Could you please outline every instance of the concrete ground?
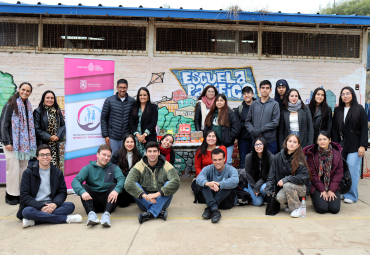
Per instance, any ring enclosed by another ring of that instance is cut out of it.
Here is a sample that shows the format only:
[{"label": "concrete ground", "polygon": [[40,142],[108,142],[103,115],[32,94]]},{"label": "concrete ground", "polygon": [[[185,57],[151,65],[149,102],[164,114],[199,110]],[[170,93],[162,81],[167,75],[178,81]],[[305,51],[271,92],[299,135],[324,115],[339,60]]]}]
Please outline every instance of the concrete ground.
[{"label": "concrete ground", "polygon": [[140,225],[137,219],[137,214],[141,212],[135,204],[125,208],[118,208],[112,215],[112,228],[104,228],[100,225],[90,227],[86,227],[86,215],[79,198],[74,195],[69,195],[66,200],[76,205],[75,213],[81,214],[84,218],[83,223],[54,225],[48,224],[40,225],[23,229],[21,221],[16,218],[18,207],[5,204],[4,200],[5,192],[5,187],[0,187],[0,254],[178,254],[298,254],[313,255],[370,254],[370,180],[366,179],[360,180],[359,188],[360,200],[355,204],[342,204],[340,213],[336,215],[328,214],[322,215],[315,213],[309,197],[307,203],[307,217],[295,219],[289,217],[289,213],[284,212],[283,207],[280,213],[275,216],[265,216],[265,210],[266,206],[256,207],[250,205],[244,206],[237,206],[229,210],[221,210],[222,218],[220,222],[215,224],[201,218],[205,205],[193,203],[193,195],[190,190],[191,178],[182,178],[180,190],[176,193],[169,208],[169,217],[166,222],[161,219],[151,220]]}]

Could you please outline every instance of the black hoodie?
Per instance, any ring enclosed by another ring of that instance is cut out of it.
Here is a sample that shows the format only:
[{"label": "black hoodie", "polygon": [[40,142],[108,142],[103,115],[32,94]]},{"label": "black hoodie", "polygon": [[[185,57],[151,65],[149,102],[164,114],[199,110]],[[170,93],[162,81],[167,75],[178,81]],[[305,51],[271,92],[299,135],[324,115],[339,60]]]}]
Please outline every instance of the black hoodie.
[{"label": "black hoodie", "polygon": [[282,79],[281,79],[276,82],[275,91],[275,98],[274,96],[275,101],[279,103],[280,110],[282,110],[283,106],[283,101],[282,101],[278,92],[277,89],[278,86],[286,86],[286,91],[284,96],[285,96],[290,88],[289,85],[286,80]]}]

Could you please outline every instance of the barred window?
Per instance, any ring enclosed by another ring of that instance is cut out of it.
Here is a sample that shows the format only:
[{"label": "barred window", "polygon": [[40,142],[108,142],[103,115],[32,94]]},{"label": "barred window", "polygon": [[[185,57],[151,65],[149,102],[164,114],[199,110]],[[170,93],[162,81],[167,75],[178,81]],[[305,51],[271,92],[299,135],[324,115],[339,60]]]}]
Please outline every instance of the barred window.
[{"label": "barred window", "polygon": [[178,52],[201,53],[222,53],[245,54],[257,54],[258,42],[258,31],[244,31],[222,30],[198,29],[176,28],[157,28],[156,39],[156,51],[163,52]]},{"label": "barred window", "polygon": [[6,47],[23,48],[38,47],[38,24],[18,23],[0,22],[0,46]]},{"label": "barred window", "polygon": [[115,50],[146,51],[146,27],[122,26],[102,26],[98,25],[94,26],[90,25],[71,25],[49,24],[43,24],[43,47],[49,49],[66,49],[81,50],[85,49],[94,50],[102,50],[111,51]]},{"label": "barred window", "polygon": [[329,34],[317,32],[306,33],[288,32],[263,32],[262,41],[262,54],[269,55],[292,56],[303,56],[315,58],[360,58],[360,35],[336,34]]}]

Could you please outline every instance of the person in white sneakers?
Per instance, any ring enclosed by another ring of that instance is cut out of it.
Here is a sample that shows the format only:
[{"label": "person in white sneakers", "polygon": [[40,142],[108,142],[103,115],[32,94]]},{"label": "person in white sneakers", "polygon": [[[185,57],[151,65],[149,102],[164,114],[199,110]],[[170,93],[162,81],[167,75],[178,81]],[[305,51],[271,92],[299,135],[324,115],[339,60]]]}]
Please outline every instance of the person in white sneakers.
[{"label": "person in white sneakers", "polygon": [[74,204],[70,202],[65,202],[67,195],[67,190],[63,174],[63,172],[50,163],[52,158],[50,146],[46,144],[43,144],[37,147],[36,154],[38,160],[26,169],[22,177],[20,187],[20,207],[17,216],[22,222],[24,228],[43,223],[57,223],[55,224],[65,223],[82,222],[82,217],[78,214],[72,215],[75,208]]},{"label": "person in white sneakers", "polygon": [[299,137],[295,134],[289,134],[283,143],[283,149],[277,154],[276,154],[270,167],[270,170],[266,185],[265,191],[268,196],[272,195],[273,193],[277,193],[276,200],[280,203],[288,204],[289,211],[291,211],[291,217],[296,218],[300,217],[300,197],[305,197],[310,190],[311,184],[311,173],[306,161],[300,142]]}]

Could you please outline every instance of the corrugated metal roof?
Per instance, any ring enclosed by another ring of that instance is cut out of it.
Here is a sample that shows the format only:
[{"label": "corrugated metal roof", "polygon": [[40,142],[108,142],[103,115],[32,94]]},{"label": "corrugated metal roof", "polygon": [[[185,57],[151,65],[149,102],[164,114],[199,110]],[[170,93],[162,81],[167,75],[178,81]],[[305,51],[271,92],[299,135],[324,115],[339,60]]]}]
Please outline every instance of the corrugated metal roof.
[{"label": "corrugated metal roof", "polygon": [[200,19],[217,20],[229,20],[252,21],[278,22],[301,23],[326,24],[353,25],[370,25],[370,16],[341,15],[302,14],[280,13],[241,12],[235,17],[226,11],[209,10],[179,9],[131,7],[117,7],[95,6],[81,6],[53,5],[37,4],[33,5],[29,4],[12,4],[0,2],[0,13],[6,13],[29,14],[45,14],[68,15],[80,15],[115,16],[138,17],[171,18]]}]

